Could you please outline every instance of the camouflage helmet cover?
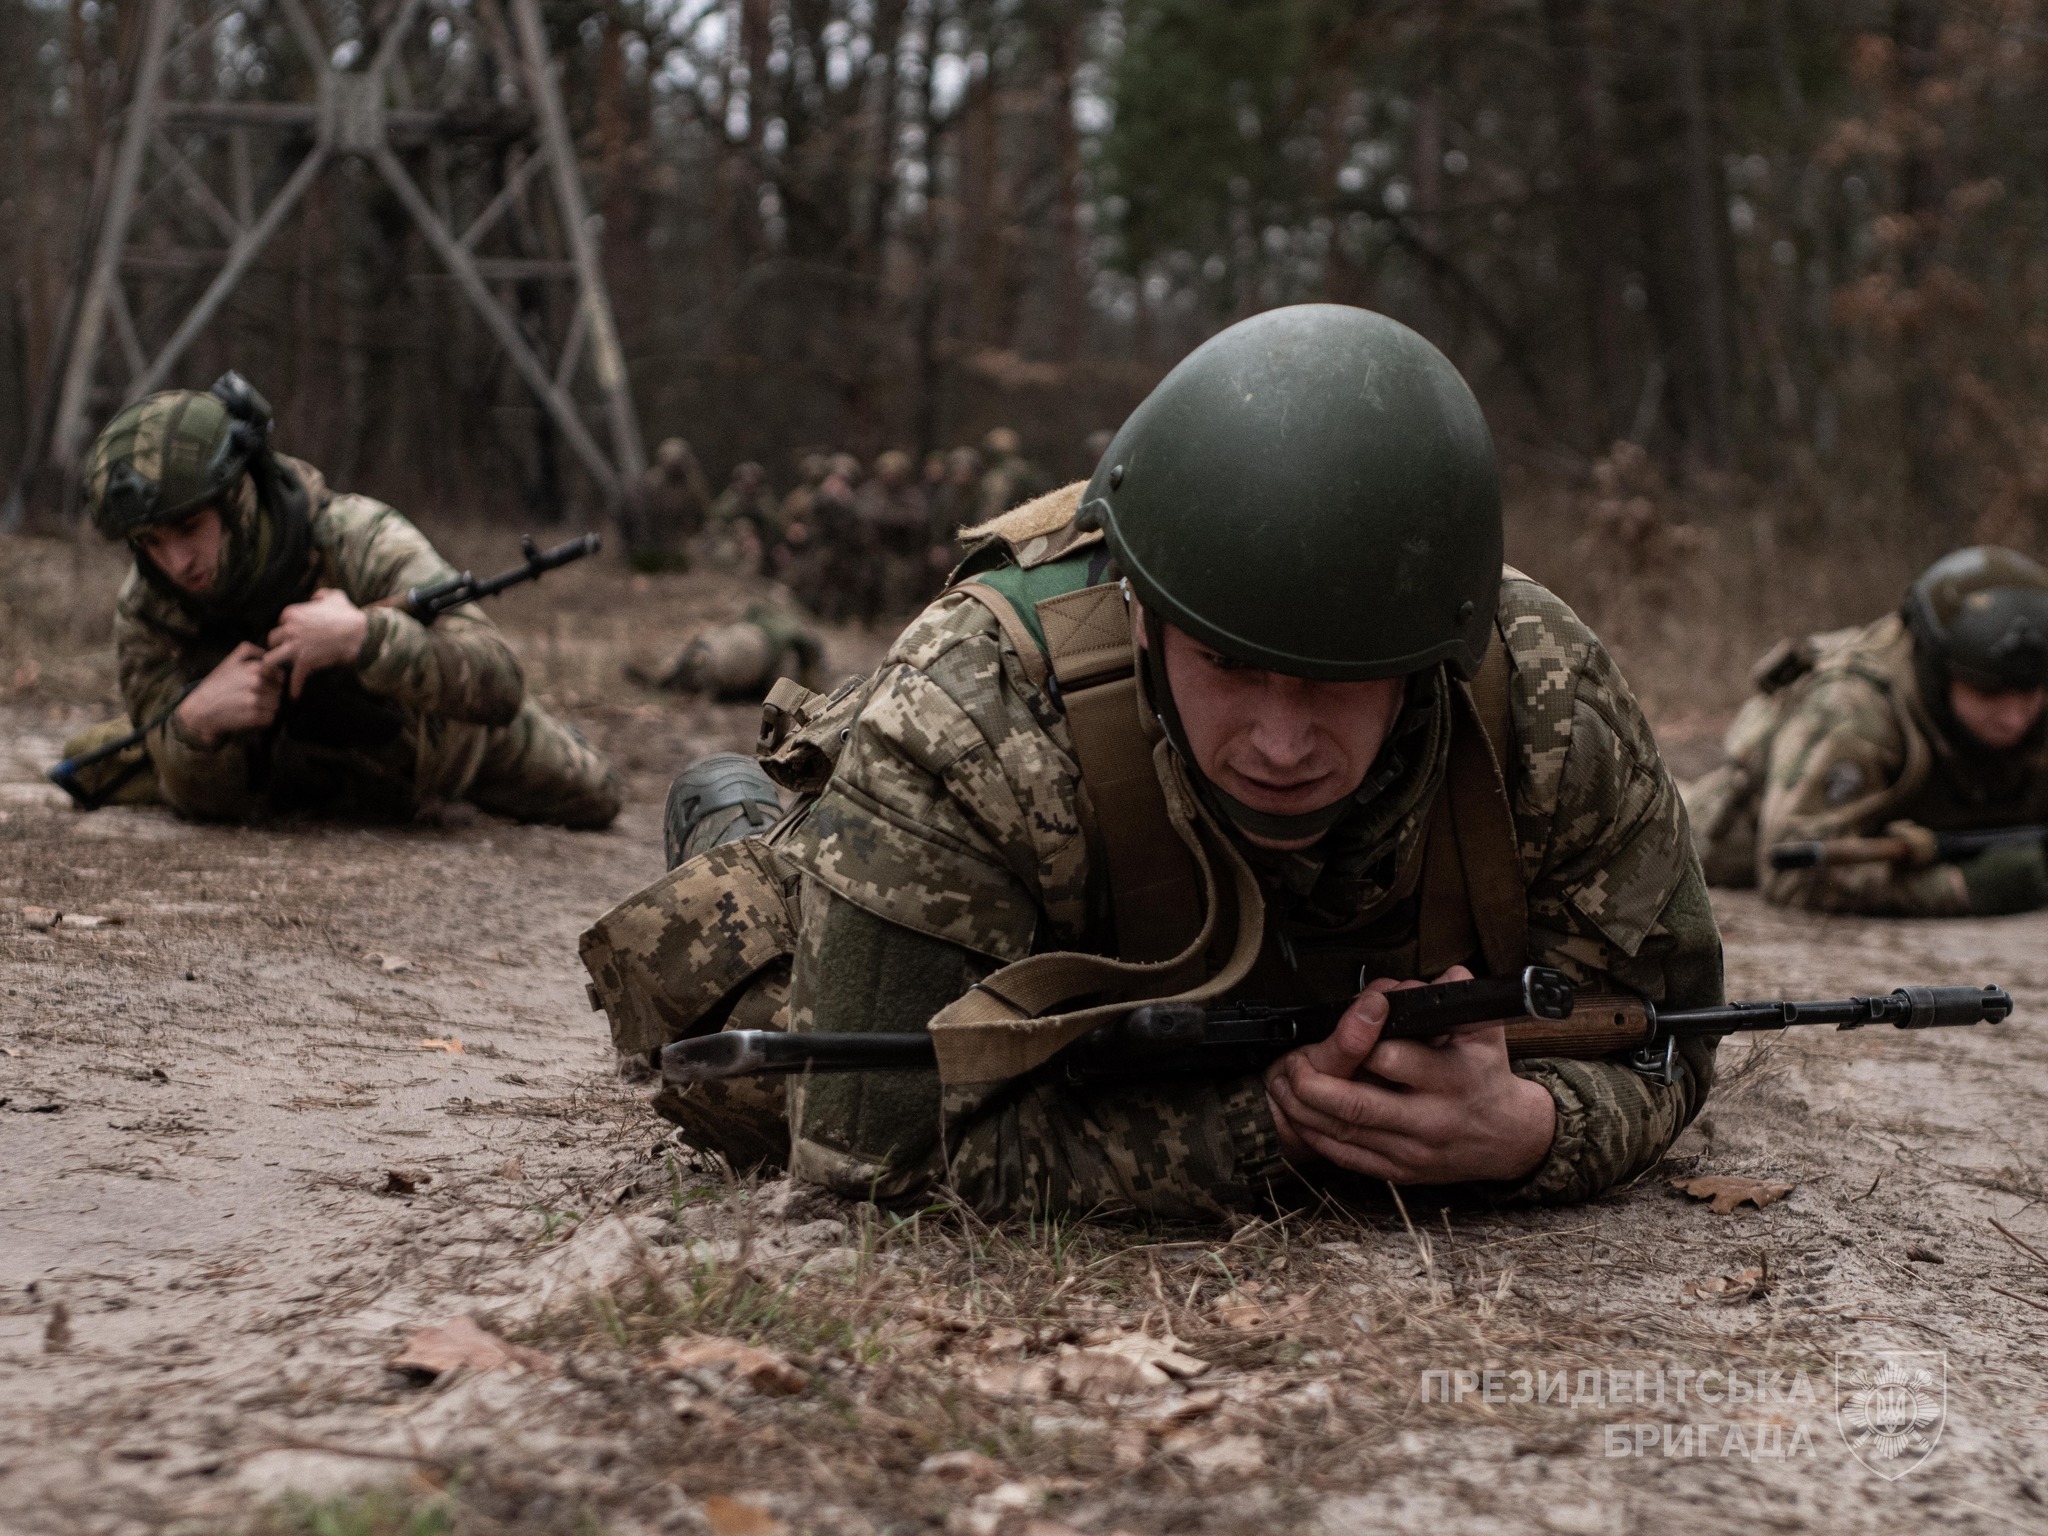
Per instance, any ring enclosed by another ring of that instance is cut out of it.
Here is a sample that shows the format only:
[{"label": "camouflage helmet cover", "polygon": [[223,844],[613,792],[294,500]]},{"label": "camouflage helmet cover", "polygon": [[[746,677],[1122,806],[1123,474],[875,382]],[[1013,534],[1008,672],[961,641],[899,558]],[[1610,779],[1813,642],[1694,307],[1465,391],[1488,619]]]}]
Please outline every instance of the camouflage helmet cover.
[{"label": "camouflage helmet cover", "polygon": [[107,540],[130,538],[147,527],[173,524],[218,501],[241,480],[263,436],[215,394],[175,389],[151,395],[123,409],[96,439],[86,461],[85,482],[88,507],[95,527]]},{"label": "camouflage helmet cover", "polygon": [[2032,690],[2048,684],[2048,569],[2016,551],[1996,546],[1974,546],[1953,552],[1934,563],[1911,587],[1904,613],[1922,658],[1956,680],[1988,692]]}]

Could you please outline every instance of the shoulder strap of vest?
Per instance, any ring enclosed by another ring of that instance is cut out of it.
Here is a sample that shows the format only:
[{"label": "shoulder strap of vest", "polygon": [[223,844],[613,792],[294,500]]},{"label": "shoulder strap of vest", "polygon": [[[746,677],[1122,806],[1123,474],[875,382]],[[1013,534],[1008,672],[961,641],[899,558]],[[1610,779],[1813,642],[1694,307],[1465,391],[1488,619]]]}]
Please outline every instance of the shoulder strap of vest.
[{"label": "shoulder strap of vest", "polygon": [[1104,551],[1093,548],[1041,564],[1014,563],[978,573],[954,587],[991,611],[1035,685],[1052,689],[1064,710],[1080,770],[1081,811],[1091,844],[1101,859],[1117,933],[1117,952],[1126,961],[1155,964],[1182,953],[1203,923],[1201,875],[1183,838],[1175,834],[1153,758],[1158,731],[1143,705],[1124,586],[1104,579]]},{"label": "shoulder strap of vest", "polygon": [[1418,926],[1418,971],[1426,978],[1475,956],[1482,957],[1488,974],[1504,974],[1526,963],[1528,909],[1516,827],[1504,767],[1513,761],[1511,702],[1512,659],[1498,627],[1476,677],[1453,688],[1456,717],[1446,778],[1426,836]]}]

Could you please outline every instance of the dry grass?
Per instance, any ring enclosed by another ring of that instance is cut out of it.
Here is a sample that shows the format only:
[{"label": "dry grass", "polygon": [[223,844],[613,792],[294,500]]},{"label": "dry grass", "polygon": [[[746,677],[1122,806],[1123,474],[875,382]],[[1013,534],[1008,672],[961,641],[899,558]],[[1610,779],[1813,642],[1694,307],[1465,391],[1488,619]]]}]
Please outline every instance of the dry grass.
[{"label": "dry grass", "polygon": [[[1636,1301],[1614,1285],[1641,1257],[1582,1221],[1389,1204],[1242,1220],[1232,1229],[1145,1229],[1076,1221],[990,1227],[948,1200],[905,1215],[792,1198],[790,1186],[736,1180],[674,1148],[626,1206],[670,1217],[674,1227],[628,1276],[518,1331],[602,1407],[587,1431],[634,1439],[632,1463],[609,1467],[590,1508],[668,1530],[677,1490],[709,1512],[744,1503],[780,1531],[944,1530],[957,1536],[1054,1536],[1063,1530],[1249,1532],[1302,1528],[1330,1495],[1367,1489],[1424,1453],[1471,1454],[1475,1436],[1514,1457],[1595,1458],[1612,1407],[1424,1400],[1424,1372],[1465,1369],[1651,1371],[1709,1350],[1722,1365],[1820,1368],[1798,1311],[1769,1294],[1704,1315]],[[536,1488],[554,1519],[579,1455],[565,1447],[543,1468],[529,1452],[441,1467],[458,1530],[533,1529]],[[755,1390],[734,1374],[666,1366],[672,1344],[709,1337],[765,1350],[803,1374],[800,1391]],[[1115,1354],[1140,1338],[1184,1357],[1148,1384]],[[819,1245],[780,1246],[809,1219],[844,1222]]]}]

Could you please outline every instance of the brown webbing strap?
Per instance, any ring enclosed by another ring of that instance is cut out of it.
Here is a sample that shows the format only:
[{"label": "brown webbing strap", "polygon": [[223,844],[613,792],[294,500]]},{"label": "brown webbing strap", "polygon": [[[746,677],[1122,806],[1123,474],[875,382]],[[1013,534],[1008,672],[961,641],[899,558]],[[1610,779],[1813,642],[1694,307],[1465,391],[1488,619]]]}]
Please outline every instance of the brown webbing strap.
[{"label": "brown webbing strap", "polygon": [[1201,875],[1172,826],[1144,716],[1126,598],[1119,584],[1084,588],[1039,602],[1035,608],[1047,640],[1052,673],[1059,685],[1104,868],[1116,927],[1118,957],[1126,961],[1159,962],[1182,953],[1203,920]]},{"label": "brown webbing strap", "polygon": [[966,581],[956,585],[949,590],[975,600],[990,611],[1014,649],[1027,676],[1034,686],[1043,689],[1048,675],[1047,661],[1038,643],[1014,606],[998,591],[982,582]]},{"label": "brown webbing strap", "polygon": [[1504,974],[1526,963],[1528,910],[1512,804],[1501,764],[1512,749],[1510,697],[1511,664],[1504,638],[1497,632],[1473,681],[1453,686],[1455,722],[1445,787],[1433,812],[1425,856],[1418,957],[1422,974],[1430,977],[1478,952],[1490,974]]},{"label": "brown webbing strap", "polygon": [[[948,1005],[929,1021],[943,1083],[951,1084],[1001,1081],[1030,1071],[1098,1025],[1123,1016],[1135,1002],[1205,1003],[1226,996],[1251,972],[1264,939],[1264,902],[1250,867],[1200,809],[1169,744],[1162,741],[1153,748],[1153,764],[1171,832],[1190,856],[1200,876],[1204,921],[1184,951],[1154,963],[1124,961],[1078,952],[1056,952],[1028,957],[1004,967]],[[1171,991],[1183,967],[1198,967],[1225,922],[1236,925],[1231,950],[1220,970],[1192,987]],[[1091,999],[1091,1006],[1059,1013],[1060,1005],[1079,998]],[[1229,890],[1221,889],[1215,871],[1219,862],[1230,876]]]}]

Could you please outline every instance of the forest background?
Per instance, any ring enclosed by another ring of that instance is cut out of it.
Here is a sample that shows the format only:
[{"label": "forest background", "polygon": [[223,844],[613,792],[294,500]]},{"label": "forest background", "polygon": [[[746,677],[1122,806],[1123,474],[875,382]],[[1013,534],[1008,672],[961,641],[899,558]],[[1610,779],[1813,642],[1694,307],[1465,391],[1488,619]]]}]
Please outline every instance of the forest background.
[{"label": "forest background", "polygon": [[[1925,557],[1976,538],[2039,549],[2048,474],[2048,4],[2029,0],[1234,0],[546,0],[646,438],[688,437],[717,484],[737,461],[761,460],[781,489],[802,447],[941,449],[1009,423],[1050,472],[1085,474],[1087,434],[1113,425],[1181,355],[1233,318],[1316,298],[1368,305],[1413,324],[1452,355],[1485,400],[1508,471],[1512,552],[1627,640],[1715,607],[1736,646],[1881,610]],[[236,365],[278,404],[281,440],[350,485],[424,515],[520,525],[599,510],[524,387],[372,175],[324,180],[177,373],[189,385]],[[141,0],[0,0],[0,481],[19,464],[83,241],[93,169],[135,56]],[[225,7],[211,88],[252,90],[282,67],[274,0]],[[396,0],[328,0],[313,8],[337,50],[372,45]],[[153,300],[173,312],[181,292],[167,277]]]}]

